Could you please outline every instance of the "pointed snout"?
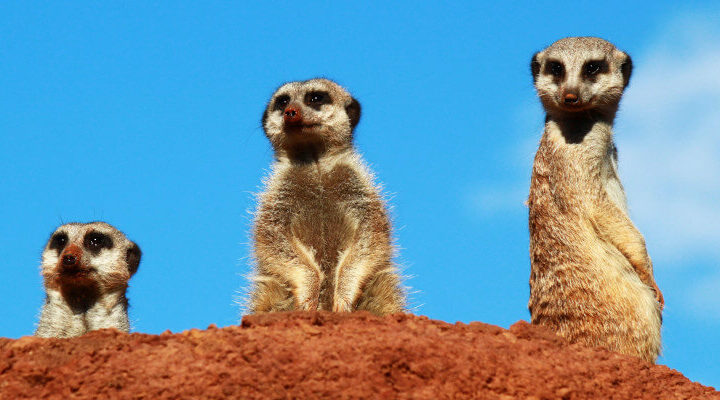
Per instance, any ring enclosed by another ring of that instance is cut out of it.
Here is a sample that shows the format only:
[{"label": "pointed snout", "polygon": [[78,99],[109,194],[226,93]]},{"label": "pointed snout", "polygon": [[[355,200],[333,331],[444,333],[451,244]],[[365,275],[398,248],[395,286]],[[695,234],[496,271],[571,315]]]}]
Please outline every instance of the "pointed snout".
[{"label": "pointed snout", "polygon": [[299,106],[294,105],[290,105],[285,109],[283,114],[284,122],[291,125],[298,124],[302,122],[302,114]]},{"label": "pointed snout", "polygon": [[69,244],[63,252],[60,258],[60,262],[63,267],[78,267],[80,264],[82,256],[82,249],[75,244]]},{"label": "pointed snout", "polygon": [[569,105],[576,104],[579,100],[578,96],[575,92],[567,91],[563,94],[563,101],[564,103]]},{"label": "pointed snout", "polygon": [[77,265],[78,261],[77,257],[71,254],[67,254],[63,256],[62,260],[62,264],[65,266],[73,266]]}]

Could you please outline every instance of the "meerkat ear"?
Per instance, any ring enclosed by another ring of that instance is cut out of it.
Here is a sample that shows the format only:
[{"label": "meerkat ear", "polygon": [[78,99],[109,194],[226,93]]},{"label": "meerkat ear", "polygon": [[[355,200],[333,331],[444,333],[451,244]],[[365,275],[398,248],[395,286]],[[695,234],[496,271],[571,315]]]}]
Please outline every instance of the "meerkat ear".
[{"label": "meerkat ear", "polygon": [[361,107],[358,101],[354,98],[352,98],[350,104],[347,106],[345,108],[350,121],[351,128],[355,128],[359,121],[361,114]]},{"label": "meerkat ear", "polygon": [[267,108],[266,108],[263,113],[261,120],[261,124],[264,131],[265,128],[265,124],[267,120],[268,116],[268,112]]},{"label": "meerkat ear", "polygon": [[629,83],[630,77],[631,75],[633,66],[631,57],[627,54],[625,53],[621,53],[624,55],[625,59],[622,63],[620,67],[621,72],[623,76],[624,85],[624,89]]},{"label": "meerkat ear", "polygon": [[530,65],[531,71],[531,72],[533,76],[533,82],[535,82],[536,81],[540,71],[539,51],[533,55]]},{"label": "meerkat ear", "polygon": [[129,272],[131,276],[135,274],[138,269],[141,257],[141,251],[139,247],[134,243],[132,243],[131,247],[127,249],[126,256],[126,260]]}]

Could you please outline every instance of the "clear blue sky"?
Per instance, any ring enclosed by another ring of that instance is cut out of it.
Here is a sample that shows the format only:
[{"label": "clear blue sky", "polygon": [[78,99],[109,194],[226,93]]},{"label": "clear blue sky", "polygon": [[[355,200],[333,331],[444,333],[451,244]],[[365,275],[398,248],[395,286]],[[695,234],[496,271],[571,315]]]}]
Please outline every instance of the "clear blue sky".
[{"label": "clear blue sky", "polygon": [[532,160],[545,117],[532,87],[528,64],[532,53],[565,36],[590,35],[606,38],[632,54],[636,68],[615,126],[621,169],[633,218],[645,236],[666,301],[663,363],[704,384],[720,387],[720,245],[720,77],[720,7],[714,2],[587,2],[536,2],[510,7],[501,2],[434,3],[426,2],[359,3],[333,2],[135,2],[44,2],[2,2],[0,6],[0,248],[4,276],[0,298],[0,336],[13,337],[32,334],[43,298],[38,259],[49,234],[62,222],[104,220],[118,227],[143,248],[143,260],[129,290],[134,331],[151,333],[236,324],[240,317],[235,300],[246,283],[250,210],[273,155],[259,124],[266,100],[282,82],[324,76],[345,85],[364,106],[356,143],[391,197],[396,235],[411,289],[414,312],[447,321],[482,321],[506,327],[529,316],[527,309],[529,267],[526,198]]}]

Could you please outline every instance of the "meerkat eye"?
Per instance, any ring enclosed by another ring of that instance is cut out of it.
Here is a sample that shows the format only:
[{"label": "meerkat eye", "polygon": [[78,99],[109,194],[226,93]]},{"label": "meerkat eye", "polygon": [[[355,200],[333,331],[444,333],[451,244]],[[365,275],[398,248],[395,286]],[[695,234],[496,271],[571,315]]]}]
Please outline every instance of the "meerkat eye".
[{"label": "meerkat eye", "polygon": [[306,95],[305,99],[305,103],[310,106],[318,106],[331,103],[331,99],[328,93],[320,91],[313,91],[315,92],[310,92]]},{"label": "meerkat eye", "polygon": [[589,61],[585,66],[584,71],[585,75],[590,76],[596,75],[597,74],[605,70],[605,67],[608,65],[603,61]]},{"label": "meerkat eye", "polygon": [[66,233],[62,232],[54,234],[50,240],[49,249],[54,249],[58,251],[58,253],[63,250],[66,245],[68,241],[68,237]]},{"label": "meerkat eye", "polygon": [[549,73],[556,77],[560,77],[564,74],[564,69],[563,65],[559,62],[555,61],[551,61],[549,62],[548,63],[548,69]]},{"label": "meerkat eye", "polygon": [[320,93],[312,93],[310,97],[310,102],[313,103],[321,102],[324,98],[324,94]]},{"label": "meerkat eye", "polygon": [[277,97],[274,104],[274,110],[282,110],[289,104],[290,100],[290,96],[286,95],[282,95],[278,97]]},{"label": "meerkat eye", "polygon": [[95,254],[104,248],[111,249],[113,244],[110,237],[102,233],[93,231],[87,234],[84,239],[84,247]]}]

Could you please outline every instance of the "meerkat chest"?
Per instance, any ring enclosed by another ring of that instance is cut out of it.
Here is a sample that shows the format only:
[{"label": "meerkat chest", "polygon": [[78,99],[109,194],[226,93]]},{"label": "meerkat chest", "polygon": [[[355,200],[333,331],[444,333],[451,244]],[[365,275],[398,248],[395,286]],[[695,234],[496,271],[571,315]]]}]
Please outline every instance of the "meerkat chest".
[{"label": "meerkat chest", "polygon": [[73,311],[71,308],[65,306],[62,313],[54,314],[55,320],[50,322],[56,326],[60,327],[64,337],[70,337],[82,335],[91,329],[86,313]]},{"label": "meerkat chest", "polygon": [[284,203],[291,205],[297,210],[312,210],[321,213],[338,207],[353,204],[359,200],[365,198],[364,194],[367,190],[366,186],[358,172],[349,164],[336,164],[328,167],[316,165],[297,167],[286,170],[282,175],[278,192]]},{"label": "meerkat chest", "polygon": [[318,168],[325,166],[311,165],[290,168],[278,177],[279,181],[275,186],[276,193],[267,198],[263,208],[263,213],[272,216],[278,230],[288,237],[293,237],[305,246],[313,251],[315,259],[322,268],[329,268],[335,264],[337,256],[362,221],[366,219],[371,201],[367,193],[368,189],[360,173],[350,165],[338,163],[330,168]]}]

